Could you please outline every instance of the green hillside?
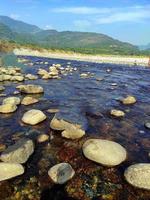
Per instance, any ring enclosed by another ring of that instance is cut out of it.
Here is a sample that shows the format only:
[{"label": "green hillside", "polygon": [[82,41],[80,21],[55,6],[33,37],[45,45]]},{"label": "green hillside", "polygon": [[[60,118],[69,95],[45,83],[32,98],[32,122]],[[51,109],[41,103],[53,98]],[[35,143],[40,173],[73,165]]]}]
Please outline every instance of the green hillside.
[{"label": "green hillside", "polygon": [[43,30],[39,28],[36,26],[32,25],[3,16],[0,16],[0,39],[2,40],[6,40],[16,42],[16,43],[25,45],[27,44],[34,45],[45,48],[69,50],[82,53],[97,54],[117,54],[132,55],[136,55],[140,54],[139,48],[131,44],[122,42],[118,40],[112,38],[106,35],[97,33],[79,32],[75,32],[67,31],[59,32],[55,30]]}]

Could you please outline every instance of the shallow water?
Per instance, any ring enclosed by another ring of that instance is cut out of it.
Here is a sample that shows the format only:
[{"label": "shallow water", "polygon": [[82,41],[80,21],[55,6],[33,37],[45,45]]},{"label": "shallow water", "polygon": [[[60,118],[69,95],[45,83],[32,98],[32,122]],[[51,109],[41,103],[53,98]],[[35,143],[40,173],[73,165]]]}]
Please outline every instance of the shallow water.
[{"label": "shallow water", "polygon": [[[43,86],[44,90],[44,95],[33,95],[41,100],[39,103],[28,106],[21,105],[17,111],[13,114],[5,115],[0,113],[0,143],[8,145],[12,144],[19,139],[25,136],[31,138],[36,141],[37,136],[41,133],[46,133],[50,134],[51,138],[50,142],[35,145],[35,151],[26,164],[26,171],[24,175],[5,182],[0,185],[0,195],[5,199],[47,199],[53,199],[54,195],[58,199],[66,199],[70,197],[79,200],[99,199],[122,200],[150,200],[150,192],[134,188],[124,181],[123,172],[126,167],[132,164],[140,162],[150,162],[148,155],[150,151],[150,131],[144,127],[144,122],[150,120],[150,86],[149,77],[150,69],[142,67],[134,67],[105,64],[99,64],[75,61],[71,61],[71,66],[77,68],[77,71],[62,77],[60,80],[55,79],[45,80],[40,79],[32,81],[25,81],[25,83],[37,84]],[[128,152],[128,159],[118,167],[110,168],[103,167],[84,158],[81,148],[83,143],[87,138],[101,138],[116,141],[125,147]],[[60,133],[50,129],[49,124],[54,115],[45,111],[51,108],[56,108],[60,110],[58,117],[74,122],[79,123],[86,129],[86,137],[77,141],[72,141],[61,138]],[[70,163],[76,171],[76,176],[64,186],[53,186],[53,184],[49,179],[47,173],[48,169],[55,164],[64,161]],[[66,67],[70,61],[64,60],[30,57],[24,57],[35,64],[32,66],[26,66],[23,72],[36,74],[39,67],[47,69],[50,65],[60,63],[62,67]],[[40,124],[33,127],[24,124],[20,121],[24,112],[33,108],[41,109],[47,116],[47,120]],[[119,99],[128,95],[132,95],[136,97],[137,103],[131,106],[125,106],[120,103]],[[113,108],[120,109],[126,112],[126,116],[121,119],[116,119],[110,116],[109,111]],[[0,84],[5,86],[7,96],[12,96],[18,83],[5,82]],[[87,72],[94,73],[93,77],[87,78],[81,78],[79,74]],[[48,61],[49,65],[41,64],[36,64],[40,61],[44,62]],[[117,86],[112,86],[113,83],[117,83]],[[0,102],[2,101],[4,97],[0,97]],[[98,78],[104,79],[98,82]],[[108,73],[107,69],[112,69]],[[6,194],[5,190],[10,191]],[[21,97],[24,95],[16,95]]]}]

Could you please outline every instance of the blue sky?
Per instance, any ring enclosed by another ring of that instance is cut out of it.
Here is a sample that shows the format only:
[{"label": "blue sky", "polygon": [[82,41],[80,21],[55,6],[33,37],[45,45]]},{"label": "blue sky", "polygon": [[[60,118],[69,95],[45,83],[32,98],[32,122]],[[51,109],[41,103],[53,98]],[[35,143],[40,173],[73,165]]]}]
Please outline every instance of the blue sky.
[{"label": "blue sky", "polygon": [[114,38],[124,41],[139,45],[144,44],[150,43],[150,0],[0,0],[0,15],[4,15],[9,16],[15,19],[23,21],[32,24],[34,24],[44,29],[56,29],[60,31],[66,30],[96,32],[106,34]]}]

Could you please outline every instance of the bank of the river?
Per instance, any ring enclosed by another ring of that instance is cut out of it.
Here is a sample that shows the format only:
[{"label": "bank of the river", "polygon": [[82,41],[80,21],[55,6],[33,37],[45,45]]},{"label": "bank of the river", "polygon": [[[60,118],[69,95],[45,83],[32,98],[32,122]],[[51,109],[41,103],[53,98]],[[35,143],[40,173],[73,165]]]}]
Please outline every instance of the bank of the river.
[{"label": "bank of the river", "polygon": [[34,50],[27,48],[19,48],[14,50],[15,55],[32,56],[43,57],[50,58],[54,58],[72,60],[86,61],[90,62],[101,63],[109,63],[120,64],[135,65],[148,66],[149,59],[148,57],[138,56],[127,56],[109,55],[88,55],[76,53],[70,52],[66,52],[47,50]]}]

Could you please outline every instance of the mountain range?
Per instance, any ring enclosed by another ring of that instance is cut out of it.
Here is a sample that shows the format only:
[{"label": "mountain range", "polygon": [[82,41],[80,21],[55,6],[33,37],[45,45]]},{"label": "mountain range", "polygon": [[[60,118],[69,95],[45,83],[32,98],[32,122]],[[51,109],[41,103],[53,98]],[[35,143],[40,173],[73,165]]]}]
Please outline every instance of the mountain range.
[{"label": "mountain range", "polygon": [[139,52],[139,48],[129,43],[123,42],[120,41],[112,38],[106,35],[98,33],[85,32],[81,32],[65,31],[59,32],[55,30],[44,30],[34,25],[32,25],[25,23],[21,21],[15,20],[9,17],[5,16],[0,16],[0,39],[9,41],[24,45],[28,44],[32,45],[36,45],[40,47],[46,48],[63,49],[68,50],[72,50],[76,52],[86,53],[90,53],[94,54],[98,53],[109,54],[138,54]]}]

